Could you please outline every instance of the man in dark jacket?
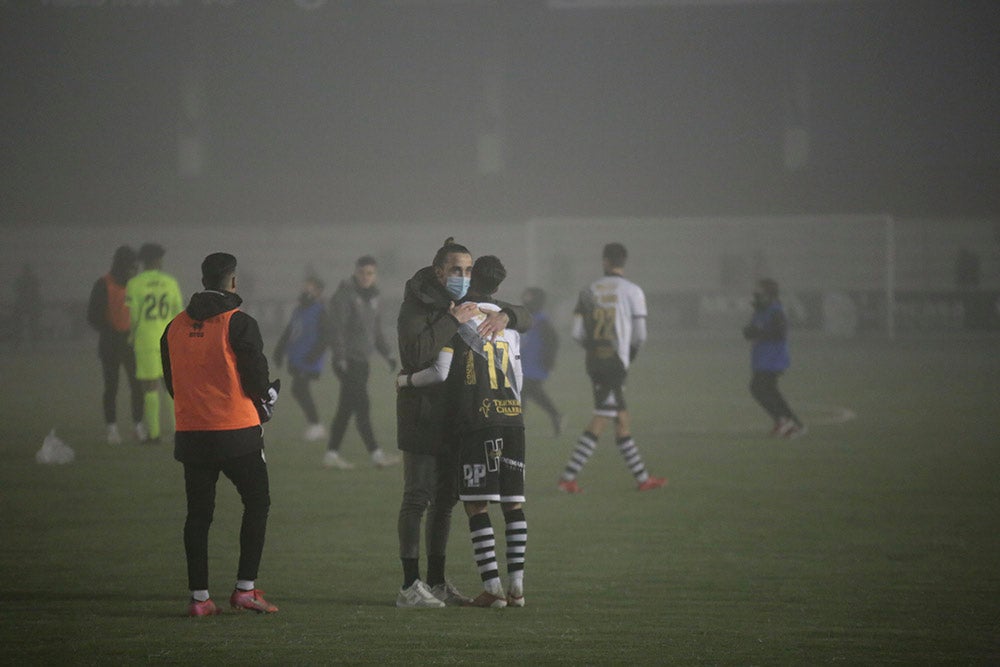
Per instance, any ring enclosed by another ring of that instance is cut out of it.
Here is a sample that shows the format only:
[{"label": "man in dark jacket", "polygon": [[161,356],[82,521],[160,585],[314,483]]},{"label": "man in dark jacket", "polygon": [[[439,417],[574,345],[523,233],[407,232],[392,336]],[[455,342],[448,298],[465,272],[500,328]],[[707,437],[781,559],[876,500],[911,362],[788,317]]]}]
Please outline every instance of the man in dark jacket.
[{"label": "man in dark jacket", "polygon": [[[397,444],[403,452],[404,487],[398,522],[400,553],[403,570],[403,585],[397,596],[396,606],[407,608],[427,608],[461,604],[470,601],[445,580],[445,557],[452,510],[457,500],[458,477],[451,437],[445,431],[447,398],[445,385],[438,384],[425,387],[402,387],[397,394]],[[421,269],[407,282],[397,322],[397,328],[402,374],[411,374],[433,363],[439,351],[457,331],[459,326],[478,314],[478,306],[471,302],[456,304],[467,292],[471,276],[472,257],[468,249],[449,238],[437,252],[431,266]],[[522,333],[532,326],[531,315],[525,307],[498,302],[501,310],[488,316],[477,331],[486,339],[509,327]],[[426,583],[418,577],[421,527],[425,510],[428,516],[424,529],[428,561]]]},{"label": "man in dark jacket", "polygon": [[269,382],[269,371],[257,320],[239,310],[242,300],[236,293],[236,258],[226,253],[212,253],[202,262],[202,283],[206,290],[193,295],[189,305],[167,325],[160,342],[166,389],[174,399],[176,425],[174,457],[184,465],[187,506],[184,541],[191,598],[188,609],[189,616],[213,615],[221,612],[208,595],[208,536],[214,513],[216,485],[220,472],[233,481],[244,506],[240,536],[240,553],[236,586],[229,600],[232,608],[271,614],[279,609],[265,600],[255,584],[263,548],[270,501],[261,422],[269,420],[279,388],[279,381]]},{"label": "man in dark jacket", "polygon": [[339,452],[350,418],[354,416],[357,429],[374,465],[381,468],[398,463],[398,458],[387,454],[379,447],[371,424],[368,385],[370,371],[369,358],[375,350],[385,359],[391,372],[395,371],[397,363],[385,338],[382,323],[382,311],[377,284],[377,264],[375,258],[366,255],[358,259],[352,277],[342,282],[331,299],[329,311],[333,370],[341,384],[337,410],[331,425],[328,447],[324,459],[324,466],[345,469],[353,468],[353,464],[341,457]]},{"label": "man in dark jacket", "polygon": [[136,363],[133,349],[129,339],[131,319],[128,307],[125,302],[125,286],[130,278],[137,273],[137,255],[131,247],[124,245],[115,250],[110,271],[94,283],[88,302],[87,321],[98,333],[98,354],[103,370],[103,411],[109,444],[120,444],[121,438],[117,423],[117,396],[119,380],[119,368],[124,367],[130,390],[131,415],[137,437],[140,441],[144,406],[142,387],[136,376]]}]

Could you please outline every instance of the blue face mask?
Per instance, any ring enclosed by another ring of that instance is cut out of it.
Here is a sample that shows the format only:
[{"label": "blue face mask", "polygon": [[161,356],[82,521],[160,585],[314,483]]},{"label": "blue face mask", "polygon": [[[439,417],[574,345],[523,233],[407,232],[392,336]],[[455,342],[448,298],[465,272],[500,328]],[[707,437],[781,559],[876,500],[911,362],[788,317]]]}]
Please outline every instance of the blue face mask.
[{"label": "blue face mask", "polygon": [[471,279],[467,277],[452,276],[447,278],[446,283],[446,289],[455,299],[460,299],[466,295],[470,284]]}]

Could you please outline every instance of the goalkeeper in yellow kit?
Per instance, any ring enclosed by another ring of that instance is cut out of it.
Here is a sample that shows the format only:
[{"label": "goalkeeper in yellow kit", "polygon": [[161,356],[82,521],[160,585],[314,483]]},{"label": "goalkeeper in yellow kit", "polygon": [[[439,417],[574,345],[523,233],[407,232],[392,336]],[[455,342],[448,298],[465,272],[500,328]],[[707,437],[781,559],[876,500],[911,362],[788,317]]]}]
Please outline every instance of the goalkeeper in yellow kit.
[{"label": "goalkeeper in yellow kit", "polygon": [[129,307],[131,320],[131,333],[136,359],[136,376],[142,386],[144,397],[143,404],[144,424],[136,424],[136,434],[140,441],[154,443],[159,442],[161,433],[160,422],[160,388],[163,372],[160,350],[160,339],[168,323],[183,310],[182,296],[176,279],[162,271],[162,261],[165,251],[159,244],[146,243],[139,249],[138,258],[145,269],[129,280],[126,286],[126,303]]}]

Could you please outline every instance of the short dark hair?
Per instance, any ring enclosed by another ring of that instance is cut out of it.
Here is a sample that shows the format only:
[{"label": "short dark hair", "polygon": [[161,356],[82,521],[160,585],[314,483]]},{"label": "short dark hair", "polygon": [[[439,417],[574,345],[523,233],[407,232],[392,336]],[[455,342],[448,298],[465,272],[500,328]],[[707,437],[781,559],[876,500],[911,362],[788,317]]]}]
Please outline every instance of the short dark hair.
[{"label": "short dark hair", "polygon": [[377,266],[377,262],[375,258],[371,255],[366,255],[359,257],[356,261],[355,267],[359,268],[372,265]]},{"label": "short dark hair", "polygon": [[523,293],[524,305],[534,312],[540,311],[545,306],[547,295],[545,290],[539,287],[527,287]]},{"label": "short dark hair", "polygon": [[138,252],[138,260],[145,265],[148,265],[153,262],[162,258],[165,253],[165,249],[160,245],[156,243],[144,243],[140,248]]},{"label": "short dark hair", "polygon": [[758,284],[764,294],[770,298],[777,298],[779,295],[779,288],[778,284],[774,279],[768,278],[763,278],[758,280]]},{"label": "short dark hair", "polygon": [[436,252],[432,265],[437,268],[443,268],[448,254],[467,254],[471,255],[471,252],[463,245],[455,243],[453,237],[448,237],[444,242],[441,248]]},{"label": "short dark hair", "polygon": [[602,255],[603,259],[607,260],[611,267],[616,268],[624,267],[627,257],[627,251],[624,245],[620,243],[615,242],[605,244]]},{"label": "short dark hair", "polygon": [[487,255],[478,258],[473,264],[470,285],[470,290],[482,295],[491,295],[496,292],[500,285],[506,277],[507,273],[500,259],[495,256]]},{"label": "short dark hair", "polygon": [[316,287],[319,291],[323,291],[325,287],[325,282],[318,276],[314,274],[308,274],[304,281]]},{"label": "short dark hair", "polygon": [[202,284],[206,289],[215,290],[221,289],[225,287],[225,280],[235,272],[237,265],[236,257],[228,253],[221,252],[217,252],[208,255],[203,261],[201,266],[202,276]]}]

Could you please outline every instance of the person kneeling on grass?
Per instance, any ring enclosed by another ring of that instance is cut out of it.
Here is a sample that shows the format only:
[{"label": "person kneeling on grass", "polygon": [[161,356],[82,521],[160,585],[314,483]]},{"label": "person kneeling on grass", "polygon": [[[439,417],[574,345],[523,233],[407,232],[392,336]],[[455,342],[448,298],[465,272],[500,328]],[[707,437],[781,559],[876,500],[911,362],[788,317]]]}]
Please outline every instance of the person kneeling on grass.
[{"label": "person kneeling on grass", "polygon": [[[520,390],[523,380],[520,358],[520,335],[509,328],[489,339],[479,337],[477,328],[489,312],[500,311],[491,298],[507,274],[499,258],[485,255],[474,262],[468,294],[462,301],[478,303],[479,314],[461,326],[448,345],[442,349],[433,365],[419,372],[398,376],[397,387],[424,386],[443,381],[447,383],[453,429],[457,433],[458,461],[461,468],[459,497],[467,513],[475,561],[485,589],[465,606],[498,608],[524,606],[524,571],[527,535],[527,525],[523,508],[524,501],[525,439]],[[490,503],[501,503],[505,524],[506,552],[509,583],[505,594],[501,581],[495,551],[495,537],[488,509]]]}]

